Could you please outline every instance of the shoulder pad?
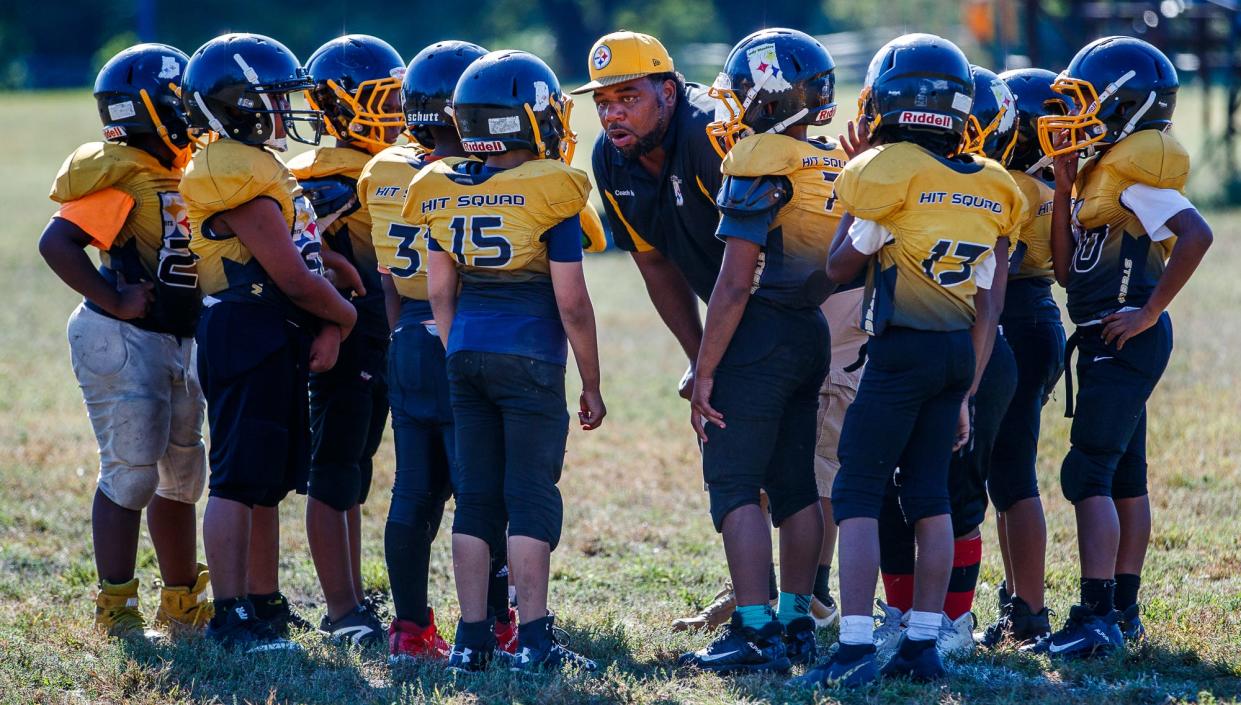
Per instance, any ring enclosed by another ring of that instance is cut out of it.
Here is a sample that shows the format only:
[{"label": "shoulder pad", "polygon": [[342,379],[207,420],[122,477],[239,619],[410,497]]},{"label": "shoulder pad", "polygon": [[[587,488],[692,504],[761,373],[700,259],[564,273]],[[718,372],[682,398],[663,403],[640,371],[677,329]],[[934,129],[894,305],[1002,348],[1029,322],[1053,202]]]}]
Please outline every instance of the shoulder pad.
[{"label": "shoulder pad", "polygon": [[583,235],[583,248],[586,253],[597,253],[605,251],[608,243],[601,219],[593,205],[587,203],[581,212],[580,218]]},{"label": "shoulder pad", "polygon": [[299,181],[303,193],[310,201],[316,213],[325,215],[332,214],[345,209],[341,214],[342,218],[358,210],[359,205],[356,198],[356,187],[350,180],[339,178],[323,178],[321,179],[307,179]]},{"label": "shoulder pad", "polygon": [[143,169],[156,168],[163,169],[159,162],[142,150],[114,143],[95,142],[82,145],[67,158],[56,176],[49,197],[60,204],[78,199],[100,190],[113,186],[135,172]]},{"label": "shoulder pad", "polygon": [[277,155],[271,151],[227,139],[222,139],[211,143],[196,153],[187,167],[181,181],[180,190],[184,198],[217,212],[236,208],[271,190],[290,174]]},{"label": "shoulder pad", "polygon": [[557,160],[541,159],[524,163],[515,169],[513,175],[539,192],[541,198],[545,199],[552,216],[560,220],[579,214],[587,204],[587,199],[591,189],[590,181],[586,174]]},{"label": "shoulder pad", "polygon": [[925,156],[923,152],[909,143],[896,143],[871,148],[848,161],[835,183],[834,192],[847,211],[862,219],[877,221],[889,215],[902,205],[906,197],[910,178],[916,168],[915,161]]},{"label": "shoulder pad", "polygon": [[726,175],[716,199],[716,205],[724,215],[743,217],[764,213],[782,207],[792,196],[792,188],[788,179],[782,176],[759,176],[755,177]]},{"label": "shoulder pad", "polygon": [[723,160],[721,167],[722,173],[727,176],[754,177],[773,175],[787,175],[800,168],[803,148],[799,141],[782,134],[756,134],[744,138],[737,142]]},{"label": "shoulder pad", "polygon": [[1051,200],[1053,194],[1050,188],[1041,180],[1022,171],[1010,170],[1010,174],[1021,191],[1029,210],[1026,214],[1026,219],[1028,220],[1038,215],[1038,211],[1043,202]]},{"label": "shoulder pad", "polygon": [[356,180],[372,155],[353,149],[341,147],[320,147],[313,150],[296,155],[288,161],[288,169],[298,180],[336,176],[340,176]]},{"label": "shoulder pad", "polygon": [[1187,181],[1190,167],[1189,155],[1182,145],[1170,134],[1154,130],[1142,130],[1131,135],[1114,144],[1101,158],[1100,166],[1110,169],[1121,178],[1153,187],[1183,190]]},{"label": "shoulder pad", "polygon": [[1031,218],[1031,208],[1036,214],[1040,200],[1036,197],[1033,201],[1025,195],[1025,191],[1017,182],[1014,175],[997,162],[986,158],[979,158],[984,164],[984,173],[989,176],[989,183],[985,192],[1003,205],[999,235],[1005,237],[1010,236]]}]

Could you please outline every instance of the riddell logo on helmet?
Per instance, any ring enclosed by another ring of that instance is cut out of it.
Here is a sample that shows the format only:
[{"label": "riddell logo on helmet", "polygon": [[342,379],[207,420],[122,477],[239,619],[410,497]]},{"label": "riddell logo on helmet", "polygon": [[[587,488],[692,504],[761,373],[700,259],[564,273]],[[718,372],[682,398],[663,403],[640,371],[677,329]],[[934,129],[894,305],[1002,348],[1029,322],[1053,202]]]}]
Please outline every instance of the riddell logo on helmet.
[{"label": "riddell logo on helmet", "polygon": [[907,125],[913,125],[951,129],[952,127],[952,119],[950,116],[926,112],[903,111],[898,118],[898,124]]},{"label": "riddell logo on helmet", "polygon": [[464,140],[462,145],[466,151],[477,153],[497,153],[507,151],[503,141],[499,140]]},{"label": "riddell logo on helmet", "polygon": [[103,134],[106,140],[113,140],[125,137],[127,133],[124,127],[118,126],[106,126],[103,130]]}]

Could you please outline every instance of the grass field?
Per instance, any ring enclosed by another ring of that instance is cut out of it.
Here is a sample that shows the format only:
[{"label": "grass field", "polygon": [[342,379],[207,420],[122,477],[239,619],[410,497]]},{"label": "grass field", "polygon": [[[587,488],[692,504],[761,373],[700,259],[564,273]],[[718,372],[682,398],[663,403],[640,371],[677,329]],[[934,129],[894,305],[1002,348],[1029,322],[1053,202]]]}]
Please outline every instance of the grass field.
[{"label": "grass field", "polygon": [[[675,655],[702,642],[667,629],[670,619],[695,610],[714,593],[726,575],[719,542],[711,528],[686,406],[672,391],[685,360],[654,314],[629,258],[603,255],[589,259],[588,273],[598,313],[609,418],[596,434],[572,431],[562,486],[566,507],[564,542],[553,558],[552,602],[578,649],[602,662],[603,672],[595,677],[510,678],[507,673],[454,681],[434,666],[391,672],[380,654],[335,650],[305,635],[306,653],[259,658],[232,657],[201,641],[150,647],[129,646],[100,638],[91,628],[94,580],[88,519],[97,458],[91,433],[69,365],[63,325],[77,298],[51,275],[36,254],[35,240],[53,209],[45,194],[61,160],[75,146],[98,135],[93,102],[86,93],[0,97],[1,212],[5,219],[0,241],[0,461],[0,703],[582,703],[810,703],[811,695],[781,688],[781,679],[698,677],[673,670]],[[1178,350],[1151,404],[1150,451],[1155,527],[1143,592],[1151,640],[1145,647],[1104,662],[1063,666],[1010,652],[977,654],[952,665],[953,678],[934,687],[891,683],[860,693],[819,695],[819,701],[859,703],[1120,703],[1241,702],[1241,399],[1236,351],[1241,344],[1240,213],[1211,213],[1217,242],[1199,275],[1173,306]],[[1050,524],[1049,601],[1063,615],[1075,597],[1077,572],[1071,511],[1058,492],[1057,471],[1068,438],[1061,392],[1047,408],[1039,468]],[[304,499],[296,496],[283,504],[283,588],[313,620],[322,612],[302,526]],[[381,536],[393,463],[390,440],[380,450],[372,500],[365,506],[365,577],[368,587],[386,588]],[[450,633],[456,618],[447,541],[441,540],[432,561],[432,596],[442,624]],[[991,621],[1000,568],[990,519],[977,609],[980,622]],[[155,558],[144,538],[139,571],[148,615],[155,607]],[[586,133],[578,164],[588,165],[592,112],[584,105],[575,120]]]}]

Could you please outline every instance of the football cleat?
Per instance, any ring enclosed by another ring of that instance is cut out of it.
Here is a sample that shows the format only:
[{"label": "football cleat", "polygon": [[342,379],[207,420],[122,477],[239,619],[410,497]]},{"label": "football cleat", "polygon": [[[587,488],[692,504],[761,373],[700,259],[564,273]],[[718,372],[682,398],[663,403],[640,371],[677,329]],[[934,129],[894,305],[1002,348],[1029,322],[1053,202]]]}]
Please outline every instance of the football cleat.
[{"label": "football cleat", "polygon": [[170,587],[160,584],[160,604],[157,610],[154,622],[160,628],[167,631],[171,636],[183,636],[204,629],[214,614],[213,603],[206,597],[206,591],[209,585],[209,572],[206,566],[200,563],[197,567],[197,578],[194,584],[188,587]]},{"label": "football cleat", "polygon": [[364,606],[358,605],[347,614],[333,621],[325,614],[317,630],[329,641],[337,644],[358,646],[366,648],[381,644],[384,630],[380,622]]},{"label": "football cleat", "polygon": [[257,600],[252,603],[256,618],[266,623],[276,635],[287,638],[293,630],[302,631],[311,631],[315,629],[311,623],[295,611],[285,595],[279,591],[271,596],[261,600]]},{"label": "football cleat", "polygon": [[274,631],[269,623],[257,618],[255,607],[248,599],[237,599],[226,611],[217,609],[206,630],[206,638],[214,641],[226,650],[249,654],[273,651],[296,650],[301,649],[298,645],[279,635]]},{"label": "football cleat", "polygon": [[960,656],[972,652],[975,647],[973,632],[976,625],[976,618],[972,612],[967,612],[955,620],[951,620],[943,614],[942,623],[936,641],[937,648],[942,656]]},{"label": "football cleat", "polygon": [[1083,658],[1107,655],[1118,647],[1118,641],[1123,645],[1115,621],[1115,613],[1102,617],[1095,615],[1092,609],[1083,605],[1073,605],[1063,627],[1032,645],[1023,647],[1022,651],[1030,653],[1046,653],[1049,657],[1066,659]]},{"label": "football cleat", "polygon": [[880,660],[888,660],[897,647],[899,638],[905,631],[910,613],[901,611],[888,605],[882,600],[876,599],[875,603],[880,612],[874,617],[878,622],[875,629],[873,639]]},{"label": "football cleat", "polygon": [[1139,604],[1134,604],[1122,611],[1118,621],[1118,625],[1125,643],[1139,643],[1146,640],[1145,628],[1140,616],[1141,608]]},{"label": "football cleat", "polygon": [[514,672],[528,673],[579,669],[586,672],[594,672],[599,668],[596,662],[567,648],[563,637],[554,626],[554,616],[550,615],[525,625],[526,638],[522,639],[522,646],[510,659],[510,670]]},{"label": "football cleat", "polygon": [[1014,596],[1002,610],[999,618],[982,632],[975,635],[975,640],[984,647],[994,648],[1006,641],[1011,641],[1021,645],[1030,645],[1050,634],[1050,611],[1045,607],[1037,613],[1033,613],[1027,603],[1018,596]]},{"label": "football cleat", "polygon": [[673,631],[689,631],[713,630],[728,622],[736,607],[735,595],[731,583],[726,583],[725,587],[716,594],[711,603],[695,616],[676,619],[672,624]]},{"label": "football cleat", "polygon": [[461,673],[475,673],[485,671],[489,666],[497,650],[493,648],[487,648],[475,649],[458,644],[453,644],[448,659],[447,668],[450,672]]},{"label": "football cleat", "polygon": [[854,688],[864,686],[878,679],[877,657],[874,645],[841,645],[838,649],[824,662],[807,671],[804,675],[792,679],[787,682],[788,686],[798,688],[824,688],[837,687]]},{"label": "football cleat", "polygon": [[810,617],[804,617],[794,620],[784,627],[784,641],[786,654],[791,665],[813,665],[818,659],[818,647],[815,635],[816,622]]},{"label": "football cleat", "polygon": [[812,596],[810,611],[817,628],[823,628],[828,627],[839,621],[839,610],[835,600],[828,596],[825,601],[820,601],[817,596]]},{"label": "football cleat", "polygon": [[683,654],[678,658],[678,666],[720,673],[769,671],[786,672],[791,664],[786,652],[783,636],[784,631],[779,622],[774,619],[759,630],[743,627],[739,614],[734,613],[729,622],[715,639],[705,647],[696,651]]},{"label": "football cleat", "polygon": [[148,628],[139,608],[138,592],[139,580],[135,578],[125,583],[113,584],[101,580],[96,598],[95,619],[96,628],[113,637],[143,639],[151,640],[162,636],[159,632]]},{"label": "football cleat", "polygon": [[447,658],[451,649],[447,643],[438,632],[433,611],[428,607],[429,622],[427,626],[423,627],[411,621],[394,619],[389,628],[389,662],[393,664],[407,660],[417,659],[442,660]]},{"label": "football cleat", "polygon": [[494,630],[498,649],[510,654],[516,654],[518,647],[518,619],[516,611],[511,608],[508,611],[508,622],[502,622],[497,619]]},{"label": "football cleat", "polygon": [[907,634],[903,634],[900,638],[891,659],[881,669],[880,674],[886,678],[897,677],[905,677],[917,682],[926,682],[942,678],[945,674],[940,655],[937,640],[916,641],[909,639]]}]

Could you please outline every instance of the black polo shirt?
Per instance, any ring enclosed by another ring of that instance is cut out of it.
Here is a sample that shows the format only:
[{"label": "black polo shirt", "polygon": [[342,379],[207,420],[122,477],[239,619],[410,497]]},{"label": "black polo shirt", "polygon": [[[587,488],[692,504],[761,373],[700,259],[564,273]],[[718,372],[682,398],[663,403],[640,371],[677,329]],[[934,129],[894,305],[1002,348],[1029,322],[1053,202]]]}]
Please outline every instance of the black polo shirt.
[{"label": "black polo shirt", "polygon": [[657,250],[679,268],[698,297],[706,302],[714,286],[722,263],[724,243],[714,235],[720,218],[714,200],[721,184],[720,158],[710,143],[704,128],[714,119],[716,101],[708,96],[707,87],[689,82],[680,96],[662,145],[666,155],[662,171],[658,177],[650,175],[636,159],[627,159],[612,145],[605,132],[600,133],[592,154],[592,166],[615,244],[621,249],[632,252]]}]

